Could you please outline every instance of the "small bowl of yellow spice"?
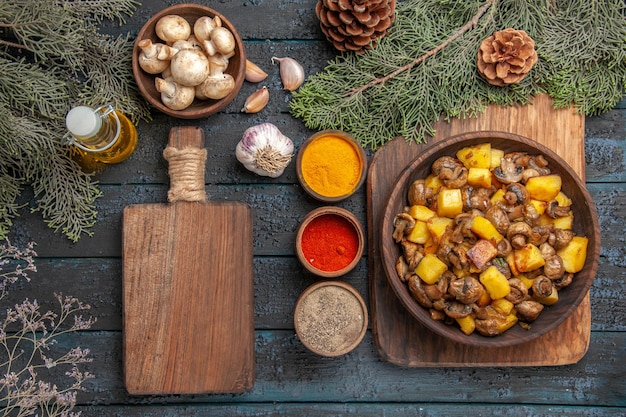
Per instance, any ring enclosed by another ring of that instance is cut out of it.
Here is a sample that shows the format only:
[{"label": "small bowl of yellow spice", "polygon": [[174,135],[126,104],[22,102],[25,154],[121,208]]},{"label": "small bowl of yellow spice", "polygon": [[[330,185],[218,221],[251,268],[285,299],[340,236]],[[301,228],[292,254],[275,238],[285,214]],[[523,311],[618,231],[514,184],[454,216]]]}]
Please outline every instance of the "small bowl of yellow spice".
[{"label": "small bowl of yellow spice", "polygon": [[296,168],[299,182],[306,192],[315,199],[328,203],[338,202],[351,196],[365,182],[367,167],[367,161],[365,151],[352,135],[338,130],[324,130],[314,134],[305,141],[299,149],[296,161]]}]

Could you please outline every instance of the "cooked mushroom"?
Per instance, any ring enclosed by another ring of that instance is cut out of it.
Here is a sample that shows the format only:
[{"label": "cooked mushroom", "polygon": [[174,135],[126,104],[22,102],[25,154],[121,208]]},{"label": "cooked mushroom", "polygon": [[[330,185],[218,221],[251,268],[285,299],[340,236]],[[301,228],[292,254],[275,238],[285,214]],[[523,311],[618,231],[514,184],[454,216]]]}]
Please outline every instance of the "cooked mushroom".
[{"label": "cooked mushroom", "polygon": [[417,275],[414,274],[409,277],[408,282],[408,288],[411,294],[420,305],[426,308],[430,308],[433,306],[432,302],[425,292],[421,280]]},{"label": "cooked mushroom", "polygon": [[450,280],[450,275],[455,276],[449,271],[445,271],[441,276],[435,284],[427,284],[421,283],[425,293],[432,302],[434,307],[437,301],[443,300],[446,295],[448,291],[448,284]]},{"label": "cooked mushroom", "polygon": [[503,258],[510,254],[512,251],[512,246],[508,239],[505,238],[499,241],[496,247],[497,251],[497,256]]},{"label": "cooked mushroom", "polygon": [[548,167],[548,162],[543,155],[538,154],[532,157],[528,162],[528,169],[533,169],[539,173],[539,175],[547,175],[551,173],[551,171]]},{"label": "cooked mushroom", "polygon": [[528,298],[528,290],[522,281],[518,278],[512,278],[508,280],[511,291],[505,298],[509,301],[516,305],[521,302]]},{"label": "cooked mushroom", "polygon": [[490,198],[491,194],[491,190],[483,187],[476,188],[470,187],[466,188],[470,188],[468,204],[468,208],[473,209],[477,209],[483,211],[488,210],[491,205],[491,201]]},{"label": "cooked mushroom", "polygon": [[407,274],[409,273],[409,269],[408,265],[403,256],[399,256],[396,262],[395,266],[396,272],[401,281],[404,282],[407,280]]},{"label": "cooked mushroom", "polygon": [[573,279],[573,273],[565,273],[562,277],[558,279],[553,281],[554,288],[558,290],[559,290],[566,287],[570,285]]},{"label": "cooked mushroom", "polygon": [[448,292],[455,297],[456,300],[464,304],[469,305],[476,302],[481,297],[485,290],[484,286],[475,278],[467,275],[466,277],[457,279],[450,282]]},{"label": "cooked mushroom", "polygon": [[553,286],[552,281],[543,275],[540,275],[534,279],[532,286],[532,290],[533,296],[540,298],[544,298],[550,296],[553,290]]},{"label": "cooked mushroom", "polygon": [[536,225],[536,224],[540,223],[541,215],[541,214],[537,209],[535,205],[531,203],[524,205],[524,218],[526,222],[532,225]]},{"label": "cooked mushroom", "polygon": [[528,191],[525,186],[520,183],[515,182],[507,185],[506,190],[504,197],[509,205],[518,205],[516,204],[526,205],[530,200],[530,195]]},{"label": "cooked mushroom", "polygon": [[429,311],[431,319],[438,321],[443,321],[446,317],[444,312],[443,311],[432,308]]},{"label": "cooked mushroom", "polygon": [[553,236],[554,234],[554,240],[551,235],[549,240],[552,246],[557,250],[562,248],[566,246],[573,239],[574,233],[570,230],[566,230],[558,228],[554,230]]},{"label": "cooked mushroom", "polygon": [[507,232],[507,237],[514,249],[519,249],[528,243],[529,238],[532,232],[531,226],[524,222],[514,222],[509,228]]},{"label": "cooked mushroom", "polygon": [[455,226],[450,235],[450,240],[455,243],[460,244],[466,239],[472,240],[476,240],[475,236],[471,230],[472,225],[474,216],[472,213],[464,212],[454,217],[454,222]]},{"label": "cooked mushroom", "polygon": [[430,206],[430,200],[433,195],[433,190],[425,185],[425,181],[422,179],[420,179],[415,181],[410,185],[408,193],[408,197],[409,205],[419,205]]},{"label": "cooked mushroom", "polygon": [[415,219],[407,213],[400,213],[395,216],[394,223],[395,228],[392,237],[393,235],[394,240],[399,243],[404,235],[409,233],[414,228],[415,224]]},{"label": "cooked mushroom", "polygon": [[547,241],[552,233],[553,227],[549,226],[536,226],[538,227],[533,227],[531,233],[529,237],[529,243],[530,243],[536,246],[539,246]]},{"label": "cooked mushroom", "polygon": [[493,205],[485,212],[485,217],[495,226],[499,233],[500,233],[505,235],[510,225],[509,219],[507,215],[501,207]]},{"label": "cooked mushroom", "polygon": [[476,329],[481,335],[486,336],[495,336],[501,334],[500,325],[501,321],[495,318],[489,318],[487,319],[479,319],[475,320]]},{"label": "cooked mushroom", "polygon": [[545,242],[539,246],[540,252],[541,252],[541,256],[545,259],[552,256],[556,255],[556,251],[555,250],[548,242]]},{"label": "cooked mushroom", "polygon": [[546,214],[552,218],[555,219],[560,217],[564,217],[569,215],[571,210],[571,206],[559,206],[559,203],[555,200],[551,200],[548,204],[546,208]]},{"label": "cooked mushroom", "polygon": [[533,177],[540,176],[540,174],[536,169],[532,168],[525,168],[522,174],[522,182],[525,183],[531,178]]},{"label": "cooked mushroom", "polygon": [[454,188],[462,188],[467,182],[468,169],[457,159],[449,156],[444,156],[439,158],[433,163],[432,168],[433,174],[439,177],[447,187]]},{"label": "cooked mushroom", "polygon": [[402,240],[401,244],[403,252],[404,258],[410,270],[414,270],[418,264],[425,255],[420,251],[420,245],[414,243],[407,240]]},{"label": "cooked mushroom", "polygon": [[504,184],[516,183],[522,180],[522,174],[524,170],[523,166],[517,164],[515,158],[512,154],[506,154],[501,160],[501,165],[493,169],[493,173],[497,180]]},{"label": "cooked mushroom", "polygon": [[447,316],[453,319],[463,318],[469,316],[472,312],[472,306],[467,304],[462,303],[457,301],[448,301],[446,303],[444,311]]},{"label": "cooked mushroom", "polygon": [[530,322],[535,321],[544,308],[544,305],[538,302],[531,300],[526,300],[521,302],[516,305],[517,314],[520,319],[526,322]]},{"label": "cooked mushroom", "polygon": [[511,279],[512,273],[510,267],[508,263],[504,258],[500,257],[496,257],[491,261],[491,265],[495,266],[499,272],[501,272],[507,279]]},{"label": "cooked mushroom", "polygon": [[561,256],[556,255],[549,257],[545,258],[545,263],[543,267],[543,275],[549,279],[553,281],[561,278],[565,272],[563,262]]},{"label": "cooked mushroom", "polygon": [[468,265],[469,259],[467,255],[467,250],[464,245],[458,244],[452,247],[447,256],[447,261],[457,269],[461,270],[465,269]]}]

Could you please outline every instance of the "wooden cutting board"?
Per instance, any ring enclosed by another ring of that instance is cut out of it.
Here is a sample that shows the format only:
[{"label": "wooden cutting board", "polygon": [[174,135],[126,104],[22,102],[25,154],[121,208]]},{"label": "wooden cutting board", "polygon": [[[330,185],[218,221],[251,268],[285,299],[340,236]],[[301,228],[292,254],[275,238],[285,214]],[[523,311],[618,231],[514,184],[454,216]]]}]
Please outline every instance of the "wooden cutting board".
[{"label": "wooden cutting board", "polygon": [[420,152],[434,142],[459,133],[490,130],[510,132],[534,139],[557,152],[584,179],[584,116],[569,109],[553,110],[551,99],[546,96],[537,96],[532,105],[505,108],[491,105],[479,118],[455,119],[448,123],[442,121],[436,124],[436,136],[430,139],[426,145],[409,144],[402,138],[397,138],[383,146],[372,158],[368,172],[367,190],[370,309],[373,333],[376,346],[383,358],[397,365],[411,367],[474,366],[539,366],[572,364],[580,360],[588,350],[590,338],[591,320],[589,294],[583,301],[577,310],[557,328],[541,337],[522,345],[500,348],[479,348],[453,343],[420,325],[402,306],[388,282],[383,268],[380,248],[380,223],[388,195],[398,175]]},{"label": "wooden cutting board", "polygon": [[[160,204],[139,204],[126,207],[123,213],[123,351],[125,387],[130,394],[181,394],[242,392],[252,387],[255,377],[252,213],[248,204],[236,202],[208,202],[204,194],[204,201],[178,201]],[[170,133],[169,146],[179,149],[190,147],[204,148],[202,130],[195,127],[173,127]],[[204,193],[204,160],[190,172],[174,173],[170,159],[170,184],[184,180],[183,175],[196,176],[198,192]]]}]

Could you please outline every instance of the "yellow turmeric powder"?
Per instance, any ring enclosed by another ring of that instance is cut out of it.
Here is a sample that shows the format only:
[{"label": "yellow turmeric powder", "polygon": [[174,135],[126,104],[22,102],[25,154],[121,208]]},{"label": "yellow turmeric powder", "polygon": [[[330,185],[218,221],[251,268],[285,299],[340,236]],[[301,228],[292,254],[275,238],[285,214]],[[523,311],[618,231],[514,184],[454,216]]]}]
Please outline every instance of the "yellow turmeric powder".
[{"label": "yellow turmeric powder", "polygon": [[356,148],[357,144],[352,141],[333,134],[320,136],[311,142],[305,150],[301,159],[301,170],[304,181],[314,192],[327,197],[337,197],[349,194],[358,186],[361,177],[362,163],[359,153]]}]

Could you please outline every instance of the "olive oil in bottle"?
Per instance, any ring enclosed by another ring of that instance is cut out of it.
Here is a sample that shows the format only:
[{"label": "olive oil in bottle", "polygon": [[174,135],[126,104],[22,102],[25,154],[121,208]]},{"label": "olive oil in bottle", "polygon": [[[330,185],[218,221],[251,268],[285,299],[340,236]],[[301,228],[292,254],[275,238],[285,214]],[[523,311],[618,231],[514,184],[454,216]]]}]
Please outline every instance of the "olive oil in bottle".
[{"label": "olive oil in bottle", "polygon": [[72,154],[85,171],[91,172],[98,171],[108,164],[113,164],[121,162],[129,157],[136,148],[138,135],[135,127],[126,116],[108,104],[95,109],[84,106],[79,106],[70,110],[66,116],[66,124],[68,131],[65,137],[68,143],[74,145]]}]

